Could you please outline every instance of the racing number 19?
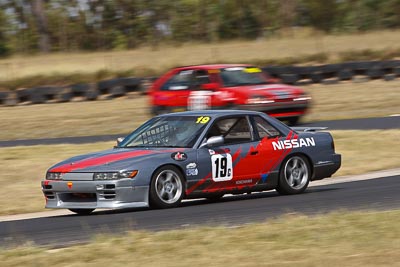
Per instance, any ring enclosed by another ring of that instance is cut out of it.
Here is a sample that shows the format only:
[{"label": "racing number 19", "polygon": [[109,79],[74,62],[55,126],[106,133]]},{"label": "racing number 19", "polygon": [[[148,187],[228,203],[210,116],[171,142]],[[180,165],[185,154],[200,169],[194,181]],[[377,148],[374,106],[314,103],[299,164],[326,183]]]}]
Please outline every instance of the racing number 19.
[{"label": "racing number 19", "polygon": [[227,172],[230,171],[228,172],[232,171],[229,169],[228,171],[227,166],[227,158],[225,157],[221,157],[223,158],[216,158],[214,164],[215,162],[215,177],[218,178],[224,177],[227,176]]},{"label": "racing number 19", "polygon": [[208,122],[210,119],[210,117],[205,116],[201,116],[197,118],[196,123],[204,124]]},{"label": "racing number 19", "polygon": [[213,180],[217,182],[222,181],[226,181],[231,180],[233,176],[232,159],[231,155],[230,154],[220,155],[222,154],[218,154],[216,155],[212,155],[211,159],[212,167],[212,176]]}]

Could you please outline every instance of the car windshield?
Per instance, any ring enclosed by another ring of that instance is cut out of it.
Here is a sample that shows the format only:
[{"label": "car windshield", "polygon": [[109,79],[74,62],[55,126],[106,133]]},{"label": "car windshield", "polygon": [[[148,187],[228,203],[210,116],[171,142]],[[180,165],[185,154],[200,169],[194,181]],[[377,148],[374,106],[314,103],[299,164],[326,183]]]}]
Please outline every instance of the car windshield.
[{"label": "car windshield", "polygon": [[210,120],[210,117],[206,116],[167,116],[163,117],[156,117],[148,121],[141,126],[126,137],[117,147],[123,148],[136,147],[182,147],[189,148],[193,146]]},{"label": "car windshield", "polygon": [[220,75],[223,82],[224,86],[229,87],[245,85],[256,85],[269,83],[264,76],[261,69],[254,67],[231,67],[229,68],[225,68],[220,70]]}]

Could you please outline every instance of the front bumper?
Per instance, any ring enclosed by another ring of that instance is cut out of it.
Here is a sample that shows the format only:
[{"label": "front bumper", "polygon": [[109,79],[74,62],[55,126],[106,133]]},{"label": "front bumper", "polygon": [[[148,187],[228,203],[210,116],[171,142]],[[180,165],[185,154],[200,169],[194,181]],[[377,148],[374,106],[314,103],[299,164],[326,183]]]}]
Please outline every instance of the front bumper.
[{"label": "front bumper", "polygon": [[124,180],[102,181],[64,181],[48,180],[42,181],[42,188],[46,201],[46,208],[86,209],[95,209],[99,208],[106,209],[135,208],[133,207],[148,207],[148,198],[149,186],[134,186],[129,178]]}]

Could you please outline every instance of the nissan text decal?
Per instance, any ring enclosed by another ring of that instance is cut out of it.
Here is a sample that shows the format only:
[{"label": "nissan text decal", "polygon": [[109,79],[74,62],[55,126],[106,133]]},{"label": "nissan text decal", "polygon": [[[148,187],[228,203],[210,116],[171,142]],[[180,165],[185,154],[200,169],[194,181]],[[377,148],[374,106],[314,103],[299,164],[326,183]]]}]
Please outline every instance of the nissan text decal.
[{"label": "nissan text decal", "polygon": [[295,139],[280,141],[272,142],[272,143],[274,150],[278,150],[295,148],[304,147],[315,146],[315,141],[313,137],[309,138],[305,138]]}]

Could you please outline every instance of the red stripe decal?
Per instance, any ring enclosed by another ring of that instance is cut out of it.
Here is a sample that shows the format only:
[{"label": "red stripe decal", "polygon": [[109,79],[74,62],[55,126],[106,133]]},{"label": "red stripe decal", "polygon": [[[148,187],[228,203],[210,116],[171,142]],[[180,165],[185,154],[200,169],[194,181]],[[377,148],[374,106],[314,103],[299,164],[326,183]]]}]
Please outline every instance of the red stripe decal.
[{"label": "red stripe decal", "polygon": [[92,158],[90,158],[75,162],[62,165],[54,168],[49,171],[54,172],[58,172],[65,173],[70,172],[74,170],[81,169],[94,166],[102,165],[111,162],[113,162],[133,157],[145,155],[153,153],[156,153],[153,151],[131,151],[127,152],[124,152],[108,155]]}]

